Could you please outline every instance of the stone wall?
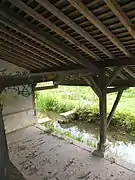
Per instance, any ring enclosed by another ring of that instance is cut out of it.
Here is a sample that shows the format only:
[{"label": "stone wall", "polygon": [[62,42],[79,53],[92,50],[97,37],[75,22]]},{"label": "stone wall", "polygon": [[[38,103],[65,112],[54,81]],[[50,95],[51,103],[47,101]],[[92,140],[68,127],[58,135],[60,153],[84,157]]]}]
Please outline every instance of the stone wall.
[{"label": "stone wall", "polygon": [[[36,123],[36,117],[34,117],[33,100],[32,96],[33,96],[31,92],[32,92],[31,86],[27,87],[19,86],[19,90],[17,87],[7,88],[5,92],[4,90],[1,96],[1,97],[3,105],[3,114],[6,131],[7,133],[26,127],[35,123]],[[0,71],[1,75],[3,70],[4,70],[4,74],[9,74],[9,73],[13,74],[27,72],[25,69],[21,68],[10,63],[8,63],[2,60],[0,60]],[[30,94],[29,96],[27,95]]]}]

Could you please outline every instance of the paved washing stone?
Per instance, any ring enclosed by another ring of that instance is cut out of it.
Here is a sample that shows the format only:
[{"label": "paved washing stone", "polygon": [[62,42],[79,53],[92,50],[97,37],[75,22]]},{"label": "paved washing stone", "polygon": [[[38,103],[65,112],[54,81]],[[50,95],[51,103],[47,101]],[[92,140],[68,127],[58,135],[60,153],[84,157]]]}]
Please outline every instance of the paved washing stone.
[{"label": "paved washing stone", "polygon": [[53,136],[48,133],[43,133],[43,130],[37,129],[39,128],[32,126],[34,127],[29,127],[22,130],[11,133],[7,135],[9,150],[10,158],[12,162],[18,169],[27,180],[135,180],[135,172],[127,169],[109,161],[105,159],[102,159],[92,156],[92,152],[83,149],[60,138]]}]

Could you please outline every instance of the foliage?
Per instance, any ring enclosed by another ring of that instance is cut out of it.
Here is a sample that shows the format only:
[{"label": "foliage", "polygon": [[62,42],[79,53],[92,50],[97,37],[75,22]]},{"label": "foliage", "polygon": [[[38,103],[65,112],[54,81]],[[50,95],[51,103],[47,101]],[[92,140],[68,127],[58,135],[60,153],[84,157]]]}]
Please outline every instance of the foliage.
[{"label": "foliage", "polygon": [[[65,112],[70,110],[75,109],[75,115],[73,120],[78,120],[95,122],[99,123],[99,116],[98,99],[97,97],[92,90],[88,87],[83,87],[63,86],[59,86],[59,88],[55,90],[48,90],[36,93],[37,101],[37,107],[39,111],[43,112],[47,110],[49,110],[59,112]],[[116,112],[110,125],[111,125],[117,128],[122,128],[120,129],[124,130],[129,133],[135,134],[135,117],[134,113],[135,103],[135,90],[134,88],[130,88],[124,92],[121,100],[116,111]],[[114,101],[117,94],[118,93],[112,93],[107,96],[108,100],[107,108],[109,113]]]},{"label": "foliage", "polygon": [[71,99],[70,104],[67,99],[63,99],[63,100],[56,96],[49,94],[39,94],[37,97],[36,101],[37,107],[38,110],[42,112],[45,112],[46,110],[60,112],[65,112],[71,110],[75,107],[74,103],[75,104]]}]

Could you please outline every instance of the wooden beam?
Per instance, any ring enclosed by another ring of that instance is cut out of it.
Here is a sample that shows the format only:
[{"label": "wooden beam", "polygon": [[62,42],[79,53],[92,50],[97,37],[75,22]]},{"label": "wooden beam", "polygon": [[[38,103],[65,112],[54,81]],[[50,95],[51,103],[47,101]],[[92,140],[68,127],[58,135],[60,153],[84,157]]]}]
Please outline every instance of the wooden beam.
[{"label": "wooden beam", "polygon": [[119,91],[128,89],[130,87],[115,87],[113,88],[107,88],[106,91],[107,94],[110,93],[118,92]]},{"label": "wooden beam", "polygon": [[[1,34],[0,32],[0,38],[5,41],[11,43],[9,44],[13,44],[19,48],[21,49],[19,50],[24,49],[21,51],[25,51],[25,54],[31,57],[31,59],[35,59],[35,62],[39,63],[38,64],[38,65],[42,63],[43,65],[51,67],[52,65],[49,60],[45,60],[48,58],[44,58],[46,57],[39,54],[41,53],[36,53],[33,49],[33,52],[31,48],[26,46],[25,44],[21,44],[19,41],[12,38],[8,36],[8,38],[5,34]],[[17,49],[16,47],[15,49]],[[12,48],[12,45],[11,46]]]},{"label": "wooden beam", "polygon": [[14,58],[10,57],[12,56],[7,56],[6,54],[0,53],[0,58],[3,60],[16,65],[20,67],[22,67],[27,70],[33,71],[37,71],[37,68],[33,68],[33,67],[28,65],[24,62],[20,62],[18,59]]},{"label": "wooden beam", "polygon": [[[126,88],[131,87],[135,87],[135,80],[131,79],[127,80],[116,80],[114,81],[109,85],[117,88],[119,88],[128,87]],[[85,81],[81,80],[65,80],[61,82],[60,85],[64,85],[79,86],[88,86],[88,85]]]},{"label": "wooden beam", "polygon": [[24,11],[28,14],[30,15],[37,20],[55,32],[61,36],[66,39],[73,44],[77,46],[82,50],[89,54],[91,56],[96,59],[100,59],[94,52],[90,51],[87,47],[83,45],[78,41],[67,33],[60,28],[54,24],[49,20],[46,18],[45,18],[34,10],[26,5],[26,4],[19,0],[18,1],[10,0],[9,1]]},{"label": "wooden beam", "polygon": [[93,90],[98,97],[102,96],[100,95],[102,94],[100,89],[97,84],[93,78],[94,77],[85,78],[87,77],[82,77],[82,78]]},{"label": "wooden beam", "polygon": [[96,74],[99,72],[99,69],[87,59],[83,57],[83,56],[74,50],[70,48],[63,43],[57,39],[53,37],[48,33],[36,27],[29,22],[13,13],[9,12],[5,7],[6,6],[1,5],[0,8],[0,15],[1,15],[7,18],[14,23],[20,27],[24,30],[27,32],[25,33],[31,34],[41,41],[48,45],[52,48],[56,49],[67,57],[76,62],[77,62],[87,68],[92,72]]},{"label": "wooden beam", "polygon": [[111,84],[115,79],[118,74],[119,74],[123,67],[116,67],[108,81],[105,87],[106,88],[111,85]]},{"label": "wooden beam", "polygon": [[[30,66],[36,68],[34,69],[39,69],[46,68],[46,66],[41,64],[39,64],[35,61],[34,63],[33,59],[31,59],[27,56],[27,52],[26,55],[22,54],[21,56],[21,53],[16,51],[17,50],[12,49],[14,50],[4,47],[4,49],[2,45],[1,47],[0,45],[0,52],[1,54],[5,54],[6,55],[7,53],[7,56],[17,59],[18,59],[19,62],[23,62],[29,65]],[[1,42],[0,44],[1,45]]]},{"label": "wooden beam", "polygon": [[[101,44],[88,33],[82,28],[69,18],[67,18],[69,17],[63,14],[65,13],[59,12],[61,11],[54,6],[47,0],[46,1],[42,0],[35,0],[39,3],[49,11],[57,17],[62,21],[67,24],[67,25],[73,29],[87,40],[92,44],[95,46],[101,51],[108,56],[108,57],[113,58],[113,55]],[[85,46],[81,44],[81,45],[78,46],[80,46],[82,50],[86,52],[86,46]],[[94,57],[95,59],[99,58],[98,59],[100,58],[98,57],[94,54],[95,55],[91,57]],[[19,4],[18,1],[13,0],[9,0],[12,1],[12,2],[14,1],[18,3],[16,4]],[[79,43],[74,43],[77,47]],[[62,35],[61,33],[60,35]],[[22,9],[22,6],[21,7]],[[88,49],[87,50],[88,52]]]},{"label": "wooden beam", "polygon": [[103,60],[101,63],[99,60],[99,64],[100,64],[105,67],[121,66],[131,65],[135,65],[135,58],[131,57],[126,57],[122,58],[118,58],[112,59]]},{"label": "wooden beam", "polygon": [[[60,52],[56,49],[48,45],[43,41],[41,41],[38,37],[38,36],[32,34],[32,32],[31,34],[29,29],[27,32],[27,29],[25,29],[20,26],[18,26],[17,22],[16,24],[12,22],[14,20],[10,21],[11,20],[7,17],[7,18],[3,16],[0,16],[0,22],[6,26],[7,26],[20,33],[28,38],[29,38],[35,42],[39,44],[44,48],[44,47],[52,51],[52,52],[57,54],[61,56],[63,60],[63,57],[65,60],[65,57],[67,61],[67,59],[70,60],[72,62],[76,63],[76,62],[72,60]],[[5,16],[8,16],[6,14],[5,12]],[[6,13],[10,13],[12,12],[8,12]],[[7,9],[4,10],[7,11]],[[2,5],[1,7],[3,7]]]},{"label": "wooden beam", "polygon": [[21,85],[30,84],[34,84],[40,82],[50,81],[54,81],[58,79],[57,76],[60,77],[62,76],[63,79],[63,76],[74,74],[83,73],[88,71],[84,70],[67,70],[65,71],[55,71],[39,73],[31,73],[27,75],[19,75],[21,76],[14,75],[4,76],[0,76],[0,86],[3,87],[7,87]]},{"label": "wooden beam", "polygon": [[115,101],[111,110],[107,119],[107,123],[108,121],[107,126],[108,128],[110,124],[113,116],[117,107],[122,95],[124,90],[120,90],[120,92],[119,90]]},{"label": "wooden beam", "polygon": [[131,56],[130,52],[125,48],[125,47],[117,38],[102,22],[86,7],[81,1],[82,0],[68,0],[72,5],[73,6],[80,12],[94,25],[106,36],[107,36],[109,40],[113,43],[127,56]]},{"label": "wooden beam", "polygon": [[[124,75],[121,73],[119,73],[118,76],[122,79],[127,80],[128,78]],[[107,68],[112,72],[113,72],[113,69],[110,67]]]},{"label": "wooden beam", "polygon": [[10,36],[27,45],[30,47],[34,48],[34,52],[37,52],[36,55],[38,54],[39,56],[39,52],[41,55],[41,52],[43,56],[44,54],[58,61],[55,62],[51,60],[48,61],[51,61],[53,64],[58,65],[60,64],[58,62],[64,63],[63,62],[60,58],[56,57],[56,55],[53,55],[55,54],[49,52],[48,50],[41,46],[39,46],[35,43],[26,39],[27,38],[23,38],[17,34],[13,33],[12,31],[8,31],[7,29],[2,26],[0,30],[1,31],[4,33],[5,33]]},{"label": "wooden beam", "polygon": [[131,71],[128,67],[124,67],[124,69],[131,77],[135,79],[135,73]]},{"label": "wooden beam", "polygon": [[58,85],[54,85],[50,86],[45,86],[37,87],[36,86],[35,91],[40,91],[45,90],[54,89],[58,88]]},{"label": "wooden beam", "polygon": [[0,179],[3,180],[10,180],[8,179],[12,176],[9,175],[9,158],[8,149],[6,137],[4,123],[2,113],[3,107],[0,101]]},{"label": "wooden beam", "polygon": [[112,82],[111,86],[122,87],[124,86],[129,87],[135,87],[135,80],[134,79],[131,79],[127,80],[116,80]]},{"label": "wooden beam", "polygon": [[[83,80],[63,80],[63,81],[59,83],[59,85],[72,86],[90,86]],[[57,82],[57,81],[56,80],[56,82]]]},{"label": "wooden beam", "polygon": [[107,5],[112,11],[121,22],[127,29],[133,38],[135,39],[135,24],[132,24],[131,20],[130,20],[126,14],[122,9],[116,0],[104,0],[104,1]]}]

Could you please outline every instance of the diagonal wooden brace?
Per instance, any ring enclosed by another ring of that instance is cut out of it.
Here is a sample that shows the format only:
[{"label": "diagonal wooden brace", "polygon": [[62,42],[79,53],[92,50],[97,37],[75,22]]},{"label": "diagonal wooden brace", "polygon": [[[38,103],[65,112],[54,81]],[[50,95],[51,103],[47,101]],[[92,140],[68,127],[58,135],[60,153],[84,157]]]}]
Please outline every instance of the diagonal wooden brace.
[{"label": "diagonal wooden brace", "polygon": [[121,98],[124,90],[120,90],[120,92],[119,90],[115,101],[113,105],[112,110],[111,110],[109,115],[107,119],[107,127],[109,127],[111,121],[116,109]]},{"label": "diagonal wooden brace", "polygon": [[93,78],[94,77],[89,77],[89,79],[85,77],[83,77],[83,79],[90,87],[91,85],[91,87],[95,93],[98,97],[101,97],[102,93],[100,89],[97,84]]},{"label": "diagonal wooden brace", "polygon": [[119,74],[123,67],[116,67],[108,81],[105,86],[106,89],[110,84],[111,86],[111,84],[114,80],[118,74]]}]

